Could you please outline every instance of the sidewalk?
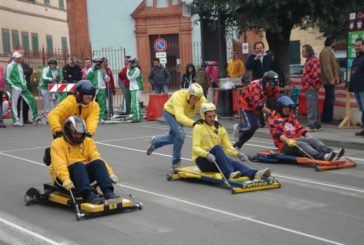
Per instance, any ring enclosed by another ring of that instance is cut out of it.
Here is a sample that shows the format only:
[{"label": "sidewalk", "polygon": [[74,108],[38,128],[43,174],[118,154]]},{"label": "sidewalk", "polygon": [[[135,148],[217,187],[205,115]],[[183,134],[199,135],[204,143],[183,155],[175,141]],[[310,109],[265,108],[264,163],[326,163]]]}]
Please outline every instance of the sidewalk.
[{"label": "sidewalk", "polygon": [[[311,132],[312,135],[322,141],[326,144],[333,147],[340,147],[356,149],[360,150],[364,150],[364,137],[355,136],[355,132],[360,131],[360,128],[352,129],[338,129],[336,125],[322,124],[322,130],[315,132]],[[220,117],[219,122],[225,127],[229,134],[233,134],[233,125],[239,122],[239,119],[225,119],[227,118],[221,119]],[[266,124],[265,128],[259,128],[256,132],[254,136],[262,138],[272,139],[269,129]],[[166,124],[164,117],[160,117],[157,121],[162,124]],[[305,117],[300,117],[299,119],[302,124],[305,125]]]}]

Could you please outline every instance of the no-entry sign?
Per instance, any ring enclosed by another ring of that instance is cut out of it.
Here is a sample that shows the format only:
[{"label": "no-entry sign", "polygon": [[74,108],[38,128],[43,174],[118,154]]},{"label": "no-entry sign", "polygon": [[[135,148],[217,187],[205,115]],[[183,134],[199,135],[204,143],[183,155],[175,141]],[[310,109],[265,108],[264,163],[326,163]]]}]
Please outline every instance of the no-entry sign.
[{"label": "no-entry sign", "polygon": [[154,43],[154,48],[156,52],[165,52],[167,48],[167,43],[165,39],[161,38],[157,38],[157,39]]}]

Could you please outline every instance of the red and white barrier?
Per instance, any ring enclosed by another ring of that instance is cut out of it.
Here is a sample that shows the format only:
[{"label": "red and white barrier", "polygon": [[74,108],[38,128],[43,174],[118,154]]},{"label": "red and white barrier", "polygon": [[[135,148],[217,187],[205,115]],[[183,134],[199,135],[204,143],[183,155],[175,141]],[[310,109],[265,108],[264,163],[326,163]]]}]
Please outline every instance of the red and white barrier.
[{"label": "red and white barrier", "polygon": [[[345,116],[346,98],[346,91],[345,85],[341,84],[335,86],[335,92],[334,115],[334,119],[338,120],[342,120]],[[299,113],[304,114],[306,113],[306,100],[305,93],[301,89],[302,86],[301,77],[292,77],[289,83],[290,87],[296,87],[300,89],[299,100]],[[360,112],[355,98],[353,93],[350,93],[350,104],[352,120],[356,123],[361,121],[361,112]],[[319,91],[319,104],[320,112],[322,112],[323,103],[325,98],[325,90],[322,85]]]},{"label": "red and white barrier", "polygon": [[48,91],[51,92],[73,92],[75,89],[75,83],[61,83],[57,84],[49,84],[48,87]]}]

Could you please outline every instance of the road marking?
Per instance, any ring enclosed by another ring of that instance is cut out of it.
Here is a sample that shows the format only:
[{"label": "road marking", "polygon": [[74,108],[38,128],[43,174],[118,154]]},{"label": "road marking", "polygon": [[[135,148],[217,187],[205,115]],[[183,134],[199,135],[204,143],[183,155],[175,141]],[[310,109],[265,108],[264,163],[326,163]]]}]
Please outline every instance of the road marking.
[{"label": "road marking", "polygon": [[9,226],[19,230],[30,235],[46,242],[50,244],[59,245],[66,244],[64,243],[59,243],[46,237],[42,235],[27,229],[23,227],[11,222],[0,217],[0,222],[1,222]]},{"label": "road marking", "polygon": [[[282,178],[284,178],[290,180],[298,181],[306,183],[314,184],[328,187],[346,190],[349,190],[355,192],[364,193],[364,190],[358,189],[353,187],[349,187],[336,185],[320,182],[315,181],[313,180],[301,179],[296,177],[292,177],[281,175],[274,174],[276,175],[273,175]],[[97,141],[97,144],[122,149],[139,152],[146,153],[146,152],[147,151],[138,149],[121,146],[103,143],[98,143]],[[167,157],[172,158],[172,156],[167,154],[157,153],[153,152],[153,155],[157,155]],[[181,159],[184,160],[192,162],[192,159],[182,157]]]},{"label": "road marking", "polygon": [[[328,243],[338,245],[345,245],[342,243],[338,242],[306,233],[295,230],[263,221],[251,218],[236,214],[226,211],[214,208],[200,204],[177,198],[171,196],[165,195],[131,186],[119,184],[124,187],[141,192],[171,200],[182,203],[192,206],[197,207],[218,213],[234,217],[243,220],[266,226],[298,235],[310,238]],[[10,222],[1,218],[0,217],[0,221],[13,227],[29,234],[51,244],[55,244],[59,245],[62,243],[58,243],[52,240],[34,232]],[[45,167],[43,164],[27,159],[11,155],[4,153],[0,153],[1,154],[6,156],[11,157],[38,165]],[[108,145],[114,147],[126,149],[141,152],[146,152],[141,150],[131,148],[115,146],[110,144],[100,143],[103,145]],[[163,154],[163,156],[169,156],[164,154]]]},{"label": "road marking", "polygon": [[192,206],[211,211],[217,213],[229,216],[243,220],[266,226],[283,231],[310,238],[321,241],[331,244],[340,245],[344,245],[344,243],[342,243],[324,238],[299,231],[295,230],[282,226],[276,225],[271,223],[248,217],[215,208],[196,203],[181,199],[166,195],[158,193],[131,186],[122,184],[119,184],[120,186],[144,193],[152,195],[171,200]]}]

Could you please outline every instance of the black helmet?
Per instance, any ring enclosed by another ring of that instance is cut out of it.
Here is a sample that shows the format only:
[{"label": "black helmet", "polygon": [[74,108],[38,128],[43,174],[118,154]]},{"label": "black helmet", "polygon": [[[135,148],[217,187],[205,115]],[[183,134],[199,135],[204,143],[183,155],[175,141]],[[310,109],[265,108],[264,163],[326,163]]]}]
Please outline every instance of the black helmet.
[{"label": "black helmet", "polygon": [[[88,80],[82,80],[76,83],[76,84],[75,93],[76,99],[78,103],[81,103],[82,101],[82,96],[85,95],[93,95],[93,99],[95,97],[96,89],[94,85]],[[79,94],[76,93],[77,92],[79,92]]]},{"label": "black helmet", "polygon": [[51,64],[57,65],[58,63],[56,59],[54,58],[50,58],[50,60],[49,58],[47,62],[49,66]]},{"label": "black helmet", "polygon": [[264,73],[263,78],[263,80],[264,86],[267,82],[274,86],[278,86],[279,84],[279,77],[277,73],[271,70],[272,71],[268,71]]},{"label": "black helmet", "polygon": [[134,68],[139,66],[139,62],[138,59],[134,58],[130,58],[129,60],[128,58],[128,63],[131,63],[131,67]]},{"label": "black helmet", "polygon": [[[77,116],[69,116],[64,123],[64,137],[69,143],[74,144],[81,144],[84,140],[86,136],[86,126],[85,121],[81,118]],[[81,136],[76,136],[75,134],[81,134]]]},{"label": "black helmet", "polygon": [[295,104],[291,99],[290,97],[286,96],[281,96],[277,99],[276,103],[278,108],[278,110],[282,115],[282,109],[284,106],[288,106],[292,109]]}]

